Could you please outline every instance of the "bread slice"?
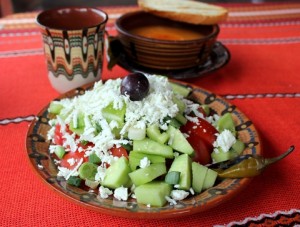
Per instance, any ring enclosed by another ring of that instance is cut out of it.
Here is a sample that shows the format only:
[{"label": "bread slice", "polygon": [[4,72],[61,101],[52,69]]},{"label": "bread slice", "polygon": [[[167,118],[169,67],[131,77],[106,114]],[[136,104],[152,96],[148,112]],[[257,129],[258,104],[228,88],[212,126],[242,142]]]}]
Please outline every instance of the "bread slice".
[{"label": "bread slice", "polygon": [[138,4],[143,10],[155,15],[177,21],[187,22],[193,24],[203,24],[207,25],[212,24],[216,24],[223,21],[227,18],[228,12],[225,8],[209,4],[191,0],[138,0]]}]

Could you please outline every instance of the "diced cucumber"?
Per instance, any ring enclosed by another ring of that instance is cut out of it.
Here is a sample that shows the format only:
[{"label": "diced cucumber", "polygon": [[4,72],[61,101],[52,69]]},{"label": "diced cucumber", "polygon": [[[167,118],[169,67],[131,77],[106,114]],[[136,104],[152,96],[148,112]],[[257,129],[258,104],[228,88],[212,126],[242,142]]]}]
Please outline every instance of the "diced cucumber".
[{"label": "diced cucumber", "polygon": [[238,153],[236,152],[232,149],[228,150],[230,151],[225,152],[220,148],[218,148],[218,152],[214,151],[211,153],[212,160],[216,163],[229,160],[234,158],[238,156]]},{"label": "diced cucumber", "polygon": [[149,183],[141,185],[135,188],[134,192],[138,203],[152,206],[161,207],[165,205],[167,201],[165,196],[169,196],[171,192],[172,188],[172,186],[164,182],[160,181],[154,181]]},{"label": "diced cucumber", "polygon": [[59,159],[62,159],[66,152],[63,146],[61,146],[57,145],[55,148],[54,154],[55,153]]},{"label": "diced cucumber", "polygon": [[175,128],[179,129],[182,125],[177,119],[173,118],[171,119],[169,119],[169,126],[173,126]]},{"label": "diced cucumber", "polygon": [[175,119],[179,122],[180,122],[181,125],[185,125],[187,123],[187,119],[180,113],[178,113],[175,117]]},{"label": "diced cucumber", "polygon": [[147,136],[151,139],[162,144],[164,144],[168,141],[169,137],[169,135],[165,132],[161,133],[158,125],[157,124],[153,124],[153,125],[148,126],[146,132]]},{"label": "diced cucumber", "polygon": [[153,140],[146,138],[142,140],[134,140],[133,143],[133,150],[135,151],[144,153],[148,154],[159,155],[168,158],[172,158],[174,157],[173,150],[171,147],[163,144],[161,144]]},{"label": "diced cucumber", "polygon": [[150,163],[165,163],[165,157],[159,156],[160,155],[155,155],[147,154],[136,151],[131,151],[129,154],[129,165],[132,171],[136,170],[136,168],[140,165],[140,161],[145,157],[147,157],[150,161]]},{"label": "diced cucumber", "polygon": [[56,115],[60,113],[61,109],[63,109],[63,106],[59,103],[55,101],[52,101],[49,106],[48,111],[51,113],[56,114]]},{"label": "diced cucumber", "polygon": [[205,113],[207,117],[208,115],[209,117],[210,111],[210,107],[208,105],[204,104],[202,105],[201,106],[201,107]]},{"label": "diced cucumber", "polygon": [[101,159],[95,154],[97,153],[92,153],[89,157],[89,162],[96,164],[100,164],[101,163]]},{"label": "diced cucumber", "polygon": [[75,125],[73,120],[70,122],[69,129],[77,134],[81,135],[83,133],[85,126],[84,118],[84,114],[81,112],[79,112],[76,120],[77,120],[77,125],[76,123]]},{"label": "diced cucumber", "polygon": [[202,190],[204,182],[208,169],[207,167],[200,164],[196,162],[192,162],[192,187],[195,192],[200,193]]},{"label": "diced cucumber", "polygon": [[123,126],[125,117],[126,109],[126,105],[124,104],[122,108],[123,109],[116,109],[113,107],[113,103],[110,103],[108,106],[102,109],[102,114],[103,116],[107,121],[109,123],[113,120],[117,122],[119,126],[117,127],[120,128]]},{"label": "diced cucumber", "polygon": [[92,189],[96,189],[99,185],[99,182],[98,181],[94,181],[87,179],[85,181],[85,185]]},{"label": "diced cucumber", "polygon": [[78,170],[79,174],[79,177],[82,179],[94,180],[95,178],[95,176],[97,172],[97,168],[98,166],[94,164],[89,162],[86,162],[84,163],[80,166]]},{"label": "diced cucumber", "polygon": [[183,113],[184,112],[186,108],[186,104],[181,100],[179,99],[175,96],[173,96],[173,101],[177,106],[178,108],[180,113]]},{"label": "diced cucumber", "polygon": [[78,177],[74,176],[73,176],[69,177],[69,179],[67,180],[67,184],[72,185],[76,187],[79,187],[81,185],[82,179]]},{"label": "diced cucumber", "polygon": [[122,156],[109,167],[106,171],[106,173],[102,183],[102,186],[114,189],[125,185],[128,183],[129,179],[129,175],[128,175],[131,170],[128,164],[128,160],[124,157]]},{"label": "diced cucumber", "polygon": [[183,154],[181,155],[176,157],[173,162],[169,170],[169,172],[175,171],[180,172],[179,189],[185,190],[189,190],[191,186],[191,159],[187,154]]},{"label": "diced cucumber", "polygon": [[176,171],[171,171],[170,173],[169,171],[165,177],[165,182],[172,185],[178,184],[180,179],[180,172]]},{"label": "diced cucumber", "polygon": [[237,139],[235,143],[232,145],[232,149],[239,155],[244,151],[245,147],[245,145],[241,140]]},{"label": "diced cucumber", "polygon": [[132,180],[133,184],[137,186],[150,182],[160,176],[166,173],[166,167],[165,163],[154,163],[156,164],[152,164],[149,166],[144,168],[138,169],[130,173],[129,174],[130,179]]},{"label": "diced cucumber", "polygon": [[173,126],[169,126],[167,132],[169,134],[170,138],[168,144],[175,150],[179,152],[189,154],[187,155],[192,155],[194,154],[194,150],[193,148],[184,136],[179,129],[174,128]]},{"label": "diced cucumber", "polygon": [[217,178],[218,174],[217,172],[211,169],[208,169],[206,175],[203,185],[203,190],[205,190],[214,186],[215,182]]},{"label": "diced cucumber", "polygon": [[170,82],[170,84],[174,93],[182,95],[183,97],[187,97],[190,93],[192,90],[191,88],[177,83]]},{"label": "diced cucumber", "polygon": [[236,135],[235,125],[232,117],[230,113],[226,113],[220,117],[217,123],[217,127],[219,131],[220,132],[221,132],[225,129],[227,129],[232,132],[233,135]]},{"label": "diced cucumber", "polygon": [[146,136],[146,127],[138,128],[134,127],[130,127],[128,130],[128,135],[127,135],[129,139],[134,140],[141,140],[145,138]]}]

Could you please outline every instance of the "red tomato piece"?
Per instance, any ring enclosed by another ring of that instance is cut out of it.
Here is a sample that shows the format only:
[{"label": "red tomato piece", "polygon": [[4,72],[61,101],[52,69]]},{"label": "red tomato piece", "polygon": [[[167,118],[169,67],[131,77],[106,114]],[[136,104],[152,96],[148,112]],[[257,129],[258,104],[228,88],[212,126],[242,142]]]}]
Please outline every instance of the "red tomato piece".
[{"label": "red tomato piece", "polygon": [[114,148],[113,146],[110,150],[113,156],[120,157],[124,156],[125,157],[128,159],[128,154],[125,148],[121,146],[119,147],[114,146]]},{"label": "red tomato piece", "polygon": [[189,121],[179,129],[190,136],[186,138],[188,141],[194,149],[195,151],[195,156],[193,157],[193,161],[199,162],[199,163],[204,165],[210,163],[211,163],[211,154],[213,150],[213,143],[216,139],[216,135],[215,134],[219,132],[211,125],[211,124],[205,120],[201,118],[198,118],[198,123],[196,123]]},{"label": "red tomato piece", "polygon": [[55,127],[54,136],[54,140],[53,140],[56,145],[63,145],[64,140],[62,136],[63,136],[61,132],[61,126],[58,124],[56,124]]},{"label": "red tomato piece", "polygon": [[[70,169],[74,169],[77,165],[81,158],[82,160],[83,158],[83,162],[88,162],[88,157],[84,157],[85,153],[86,152],[81,152],[78,151],[74,152],[69,152],[65,154],[61,160],[60,165],[62,167],[64,167]],[[71,164],[67,161],[70,159],[74,159],[74,165],[69,165]]]}]

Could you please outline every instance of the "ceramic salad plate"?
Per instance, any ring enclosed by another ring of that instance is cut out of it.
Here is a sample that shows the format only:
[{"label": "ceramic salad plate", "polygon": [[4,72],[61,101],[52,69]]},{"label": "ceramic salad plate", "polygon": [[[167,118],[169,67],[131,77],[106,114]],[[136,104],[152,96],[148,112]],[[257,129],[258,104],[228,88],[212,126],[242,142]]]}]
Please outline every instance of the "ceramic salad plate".
[{"label": "ceramic salad plate", "polygon": [[[50,143],[47,140],[47,133],[50,128],[48,122],[51,118],[47,104],[38,114],[36,118],[31,124],[28,131],[26,141],[27,154],[31,165],[34,171],[43,182],[52,190],[70,201],[95,211],[116,216],[131,218],[160,219],[184,216],[202,212],[207,210],[229,200],[247,186],[251,178],[235,179],[226,179],[219,182],[213,187],[197,195],[192,196],[180,201],[175,205],[168,204],[163,207],[149,207],[139,204],[133,198],[126,201],[120,201],[110,197],[106,199],[101,199],[98,195],[97,191],[90,191],[68,185],[64,179],[57,176],[58,171],[53,158],[49,152],[49,147]],[[196,101],[201,104],[206,104],[219,115],[230,112],[235,122],[239,138],[245,143],[246,147],[243,154],[261,154],[261,145],[259,137],[254,125],[236,106],[232,105],[222,98],[206,90],[194,85],[176,81],[172,81],[193,88],[189,99]],[[77,95],[84,94],[87,89],[92,89],[92,84],[72,90],[64,94],[56,99],[71,98]]]}]

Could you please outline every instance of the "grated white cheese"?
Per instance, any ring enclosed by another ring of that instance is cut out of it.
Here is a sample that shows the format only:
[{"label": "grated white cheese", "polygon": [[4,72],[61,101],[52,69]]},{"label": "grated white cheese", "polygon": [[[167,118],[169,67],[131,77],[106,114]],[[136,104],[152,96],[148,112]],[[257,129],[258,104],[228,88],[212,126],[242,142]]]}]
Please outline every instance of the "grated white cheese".
[{"label": "grated white cheese", "polygon": [[177,204],[176,200],[173,199],[168,196],[165,196],[165,198],[170,204],[171,205],[176,205]]},{"label": "grated white cheese", "polygon": [[71,165],[69,166],[73,166],[76,162],[77,161],[73,158],[68,159],[67,162]]},{"label": "grated white cheese", "polygon": [[100,186],[99,189],[99,194],[102,199],[106,199],[107,198],[114,193],[109,189],[102,186]]},{"label": "grated white cheese", "polygon": [[80,166],[83,162],[83,161],[82,157],[74,169],[71,169],[73,170],[64,167],[60,167],[59,165],[58,170],[59,170],[57,176],[61,176],[65,178],[67,180],[72,176],[77,176],[79,175],[78,171],[77,171]]},{"label": "grated white cheese", "polygon": [[[234,135],[232,134],[230,130],[225,129],[225,130],[221,132],[221,133],[217,135],[217,139],[216,140],[213,144],[214,148],[218,148],[219,147],[221,148],[223,152],[228,152],[229,150],[236,141],[236,139]],[[213,149],[217,152],[218,152],[218,149]]]},{"label": "grated white cheese", "polygon": [[151,165],[149,164],[151,163],[149,159],[146,157],[145,157],[141,159],[140,162],[139,167],[141,168],[145,168]]},{"label": "grated white cheese", "polygon": [[95,176],[95,181],[97,181],[102,182],[105,176],[106,172],[106,168],[105,168],[101,166],[100,165],[97,169],[97,172]]},{"label": "grated white cheese", "polygon": [[189,194],[189,192],[182,190],[173,190],[172,189],[171,194],[172,199],[176,200],[176,201],[185,199]]},{"label": "grated white cheese", "polygon": [[126,188],[122,186],[120,187],[115,189],[114,194],[114,196],[116,199],[126,201],[128,198],[128,188]]}]

